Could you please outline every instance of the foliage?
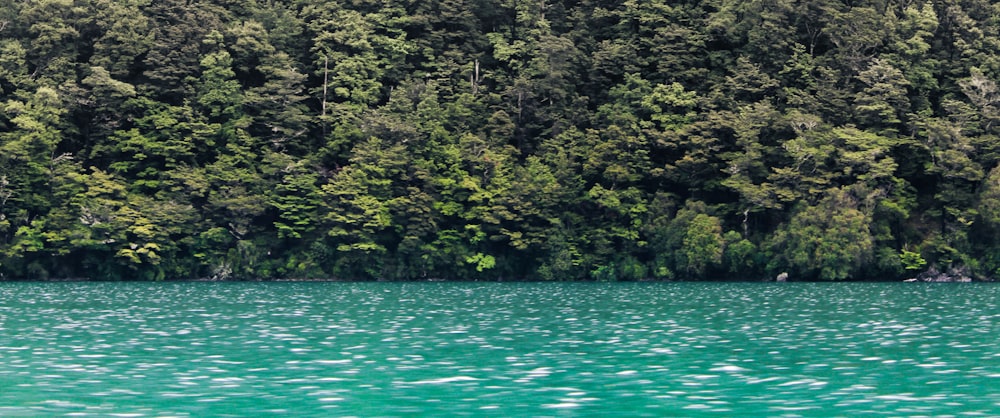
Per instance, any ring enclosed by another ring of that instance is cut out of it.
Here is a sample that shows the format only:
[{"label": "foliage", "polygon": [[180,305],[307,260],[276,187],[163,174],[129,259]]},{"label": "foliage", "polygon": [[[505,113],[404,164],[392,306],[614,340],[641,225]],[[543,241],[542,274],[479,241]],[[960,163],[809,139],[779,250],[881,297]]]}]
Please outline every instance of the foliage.
[{"label": "foliage", "polygon": [[778,230],[769,243],[773,256],[772,262],[779,270],[786,271],[798,277],[814,277],[824,280],[839,280],[855,278],[863,265],[871,259],[873,246],[868,217],[858,209],[855,197],[845,190],[834,190],[815,206],[807,206],[798,210],[788,223]]},{"label": "foliage", "polygon": [[606,280],[764,278],[787,272],[796,280],[900,279],[928,269],[966,271],[981,279],[1000,276],[1000,9],[982,1],[745,2],[432,0],[419,2],[323,1],[38,0],[5,2],[0,11],[0,279],[74,277],[102,279],[259,278]]}]

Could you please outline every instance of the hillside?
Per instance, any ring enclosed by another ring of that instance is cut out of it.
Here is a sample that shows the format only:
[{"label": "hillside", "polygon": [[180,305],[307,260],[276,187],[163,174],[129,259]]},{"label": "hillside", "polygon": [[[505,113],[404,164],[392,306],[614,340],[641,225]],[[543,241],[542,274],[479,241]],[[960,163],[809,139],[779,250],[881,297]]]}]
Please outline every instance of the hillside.
[{"label": "hillside", "polygon": [[0,279],[85,277],[95,279],[259,278],[600,280],[766,278],[785,272],[797,280],[902,279],[933,269],[990,278],[1000,274],[1000,7],[986,0],[928,1],[707,1],[317,0],[0,0]]}]

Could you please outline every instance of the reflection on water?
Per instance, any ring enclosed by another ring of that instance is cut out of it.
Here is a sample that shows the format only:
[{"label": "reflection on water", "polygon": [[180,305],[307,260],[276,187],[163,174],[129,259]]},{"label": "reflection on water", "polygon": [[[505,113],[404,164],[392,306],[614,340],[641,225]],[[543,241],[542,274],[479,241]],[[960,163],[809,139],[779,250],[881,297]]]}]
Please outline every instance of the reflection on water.
[{"label": "reflection on water", "polygon": [[148,283],[0,283],[0,416],[74,415],[79,416],[334,415],[338,416],[461,415],[485,416],[844,415],[1000,415],[1000,309],[995,304],[1000,292],[992,285],[687,283],[671,284],[276,283],[272,284]]}]

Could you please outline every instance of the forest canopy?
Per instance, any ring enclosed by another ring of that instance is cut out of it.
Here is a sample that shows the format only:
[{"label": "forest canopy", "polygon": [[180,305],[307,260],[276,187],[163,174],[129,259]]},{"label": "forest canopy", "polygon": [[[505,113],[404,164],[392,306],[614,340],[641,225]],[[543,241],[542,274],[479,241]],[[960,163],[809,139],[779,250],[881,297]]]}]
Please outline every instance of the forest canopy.
[{"label": "forest canopy", "polygon": [[786,271],[794,280],[905,279],[929,270],[960,270],[984,279],[1000,276],[1000,6],[987,0],[923,1],[418,0],[0,0],[0,279],[239,279],[328,278],[361,280],[476,279],[598,280],[768,278]]}]

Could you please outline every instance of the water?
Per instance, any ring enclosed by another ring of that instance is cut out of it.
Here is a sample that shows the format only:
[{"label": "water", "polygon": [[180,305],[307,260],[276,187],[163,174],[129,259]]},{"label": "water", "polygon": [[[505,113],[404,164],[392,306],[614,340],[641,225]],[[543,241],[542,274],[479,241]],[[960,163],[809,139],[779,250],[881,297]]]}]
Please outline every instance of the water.
[{"label": "water", "polygon": [[576,284],[546,283],[492,284],[460,283],[0,283],[0,416],[415,416],[716,416],[1000,415],[1000,288],[992,285],[688,283]]}]

